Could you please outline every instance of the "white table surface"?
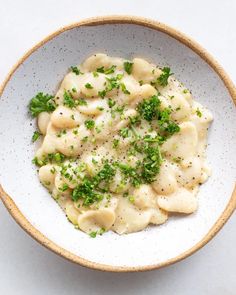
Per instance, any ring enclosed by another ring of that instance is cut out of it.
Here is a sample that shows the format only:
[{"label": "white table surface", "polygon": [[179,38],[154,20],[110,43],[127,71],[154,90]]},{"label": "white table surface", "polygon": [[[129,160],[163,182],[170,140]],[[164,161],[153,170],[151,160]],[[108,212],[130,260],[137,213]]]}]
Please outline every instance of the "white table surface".
[{"label": "white table surface", "polygon": [[[206,246],[188,259],[164,269],[142,273],[119,274],[115,273],[105,273],[84,268],[69,262],[42,247],[24,232],[14,221],[0,201],[0,295],[31,295],[96,294],[109,295],[122,294],[129,295],[134,294],[189,295],[236,295],[236,213],[232,217],[216,237]],[[236,83],[236,0],[200,0],[196,1],[186,0],[87,0],[42,0],[38,1],[30,0],[0,0],[0,81],[2,81],[12,66],[25,51],[57,28],[90,16],[114,14],[127,14],[148,17],[164,22],[184,32],[195,39],[214,55]]]}]

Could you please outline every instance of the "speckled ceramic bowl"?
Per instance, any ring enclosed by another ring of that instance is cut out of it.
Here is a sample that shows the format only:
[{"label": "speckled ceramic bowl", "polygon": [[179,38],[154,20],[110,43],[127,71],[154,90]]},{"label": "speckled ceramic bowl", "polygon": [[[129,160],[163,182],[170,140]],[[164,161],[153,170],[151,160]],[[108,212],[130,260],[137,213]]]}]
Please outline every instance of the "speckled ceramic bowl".
[{"label": "speckled ceramic bowl", "polygon": [[[64,28],[49,36],[28,52],[17,64],[9,74],[0,91],[0,182],[2,186],[0,190],[1,198],[13,217],[29,234],[43,245],[64,257],[82,265],[101,270],[116,271],[134,271],[154,269],[180,260],[188,256],[206,244],[220,229],[235,209],[236,199],[236,190],[233,194],[236,172],[236,127],[235,88],[226,74],[211,56],[197,44],[181,33],[165,25],[149,20],[132,17],[120,17],[103,17],[86,20]],[[208,160],[213,170],[212,178],[200,188],[199,196],[199,210],[194,214],[184,217],[178,216],[170,218],[167,223],[161,226],[153,226],[141,232],[120,236],[111,231],[94,239],[75,229],[67,220],[63,212],[39,182],[36,170],[31,161],[35,151],[35,145],[31,144],[31,137],[36,125],[27,113],[27,106],[30,98],[40,91],[53,93],[70,66],[79,63],[87,57],[95,52],[104,52],[114,56],[129,58],[136,56],[143,57],[160,65],[170,65],[177,78],[192,90],[193,96],[213,112],[214,118],[209,137]]]}]

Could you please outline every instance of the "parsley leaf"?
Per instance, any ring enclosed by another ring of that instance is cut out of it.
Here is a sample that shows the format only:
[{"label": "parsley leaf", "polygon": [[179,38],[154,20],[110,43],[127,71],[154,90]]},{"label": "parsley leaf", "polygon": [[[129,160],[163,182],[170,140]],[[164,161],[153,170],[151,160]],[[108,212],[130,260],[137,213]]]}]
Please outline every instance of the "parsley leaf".
[{"label": "parsley leaf", "polygon": [[97,235],[97,231],[93,231],[89,233],[89,236],[92,238],[96,238]]},{"label": "parsley leaf", "polygon": [[58,152],[56,153],[51,153],[46,156],[45,156],[41,159],[40,159],[36,157],[32,160],[32,164],[33,162],[35,165],[40,167],[47,164],[47,163],[51,163],[56,162],[57,164],[61,164],[65,159],[66,157],[62,154]]},{"label": "parsley leaf", "polygon": [[161,103],[161,102],[158,97],[159,96],[154,95],[148,99],[144,99],[143,102],[139,103],[137,109],[139,113],[143,118],[144,119],[150,122],[151,121],[157,117],[159,111],[159,107]]},{"label": "parsley leaf", "polygon": [[146,155],[143,160],[142,165],[142,170],[141,175],[144,182],[145,183],[150,183],[154,181],[156,176],[159,172],[162,161],[161,152],[160,154],[159,146],[156,144],[155,146],[151,146],[149,143],[144,149],[144,154]]},{"label": "parsley leaf", "polygon": [[123,93],[129,95],[130,93],[127,89],[124,83],[120,83],[121,89]]},{"label": "parsley leaf", "polygon": [[119,139],[114,139],[113,142],[113,148],[117,148],[119,144]]},{"label": "parsley leaf", "polygon": [[65,91],[63,97],[64,98],[63,105],[68,107],[70,108],[74,108],[76,106],[76,102],[73,98],[70,92],[69,91]]},{"label": "parsley leaf", "polygon": [[172,75],[174,74],[170,72],[170,68],[169,67],[165,67],[163,68],[162,69],[162,73],[157,79],[157,83],[158,81],[159,85],[163,86],[167,86],[168,84],[168,78]]},{"label": "parsley leaf", "polygon": [[56,106],[55,102],[53,99],[54,97],[48,94],[44,94],[41,92],[39,92],[36,96],[32,98],[29,104],[29,109],[31,113],[32,116],[34,117],[38,116],[41,112],[52,112],[55,110]]},{"label": "parsley leaf", "polygon": [[198,117],[202,117],[202,112],[198,109],[200,108],[197,108],[196,113]]},{"label": "parsley leaf", "polygon": [[95,121],[93,120],[86,120],[85,123],[86,128],[89,129],[93,129],[95,125]]},{"label": "parsley leaf", "polygon": [[106,94],[106,90],[101,90],[103,91],[98,91],[98,95],[102,98],[104,98]]},{"label": "parsley leaf", "polygon": [[64,183],[61,188],[60,186],[59,189],[59,190],[63,192],[64,192],[69,188],[68,184]]},{"label": "parsley leaf", "polygon": [[125,127],[127,128],[122,128],[119,132],[122,137],[125,138],[129,137],[129,128]]},{"label": "parsley leaf", "polygon": [[85,86],[87,89],[93,89],[93,87],[90,83],[86,83]]},{"label": "parsley leaf", "polygon": [[124,61],[124,68],[126,72],[130,75],[132,71],[132,69],[133,63],[131,62],[126,61],[125,63]]},{"label": "parsley leaf", "polygon": [[175,133],[180,131],[180,129],[179,125],[172,121],[170,118],[171,111],[170,108],[165,108],[164,110],[159,113],[158,124],[160,128],[160,130],[165,132],[167,136],[170,136],[174,134]]},{"label": "parsley leaf", "polygon": [[115,101],[110,98],[108,98],[108,104],[109,108],[111,108],[117,103]]},{"label": "parsley leaf", "polygon": [[38,139],[42,134],[40,132],[36,131],[34,131],[32,138],[32,142],[34,142],[38,140]]},{"label": "parsley leaf", "polygon": [[71,71],[77,75],[82,74],[83,74],[77,66],[71,66]]},{"label": "parsley leaf", "polygon": [[87,101],[85,99],[81,98],[79,99],[78,100],[78,105],[82,105],[80,106],[84,105],[87,105]]},{"label": "parsley leaf", "polygon": [[91,177],[85,177],[81,183],[75,187],[75,188],[72,193],[72,199],[73,201],[77,201],[80,199],[84,200],[83,201],[83,206],[87,206],[95,202],[102,200],[103,196],[103,195],[100,193],[104,191],[104,187],[105,186],[101,187],[102,183],[104,185],[109,184],[109,183],[114,176],[115,174],[115,167],[111,164],[109,164],[107,160],[103,167],[95,176]]},{"label": "parsley leaf", "polygon": [[117,65],[112,65],[111,67],[105,70],[104,67],[105,66],[103,66],[99,68],[98,67],[96,71],[100,73],[109,74],[110,74],[114,73],[116,66]]}]

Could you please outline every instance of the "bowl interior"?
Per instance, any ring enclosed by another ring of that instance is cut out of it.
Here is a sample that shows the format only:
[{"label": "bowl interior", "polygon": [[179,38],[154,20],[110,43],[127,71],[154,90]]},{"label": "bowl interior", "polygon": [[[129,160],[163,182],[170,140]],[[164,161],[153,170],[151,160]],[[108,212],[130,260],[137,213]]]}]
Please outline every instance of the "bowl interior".
[{"label": "bowl interior", "polygon": [[[32,53],[18,68],[8,82],[3,92],[0,102],[0,182],[5,190],[11,197],[19,209],[34,227],[59,246],[89,261],[113,266],[132,267],[143,267],[164,262],[181,254],[192,247],[204,237],[217,220],[229,201],[234,185],[236,170],[236,155],[235,151],[236,141],[235,123],[236,119],[235,107],[228,91],[219,77],[211,67],[199,56],[192,50],[169,35],[143,26],[132,24],[98,24],[100,25],[75,27],[59,34]],[[64,214],[57,204],[39,182],[35,167],[31,162],[37,146],[31,143],[31,137],[36,127],[35,121],[31,119],[27,112],[27,106],[31,98],[39,91],[54,93],[58,84],[64,76],[70,66],[78,64],[90,55],[98,52],[103,52],[113,56],[123,57],[128,59],[139,56],[147,59],[161,66],[169,65],[177,78],[191,90],[195,99],[211,110],[214,116],[214,121],[209,132],[208,161],[212,168],[212,175],[207,183],[202,186],[198,195],[199,201],[199,208],[196,213],[185,217],[179,216],[171,217],[167,223],[161,226],[150,227],[144,231],[122,236],[109,232],[100,237],[92,239],[82,232],[75,229],[67,220]]]}]

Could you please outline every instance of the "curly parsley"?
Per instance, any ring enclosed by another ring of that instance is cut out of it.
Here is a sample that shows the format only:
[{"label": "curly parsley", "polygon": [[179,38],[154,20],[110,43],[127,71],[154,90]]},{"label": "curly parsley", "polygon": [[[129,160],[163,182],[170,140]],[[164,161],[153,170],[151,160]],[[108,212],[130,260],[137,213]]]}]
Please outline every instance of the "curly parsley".
[{"label": "curly parsley", "polygon": [[37,117],[41,112],[49,112],[49,113],[54,111],[56,107],[55,100],[54,102],[54,97],[48,94],[44,94],[41,92],[39,92],[36,96],[32,98],[29,104],[29,108],[30,112],[33,117]]},{"label": "curly parsley", "polygon": [[162,68],[162,73],[157,79],[158,84],[162,86],[163,86],[163,87],[168,85],[168,78],[172,75],[174,74],[172,73],[171,72],[171,71],[169,67],[166,67]]}]

